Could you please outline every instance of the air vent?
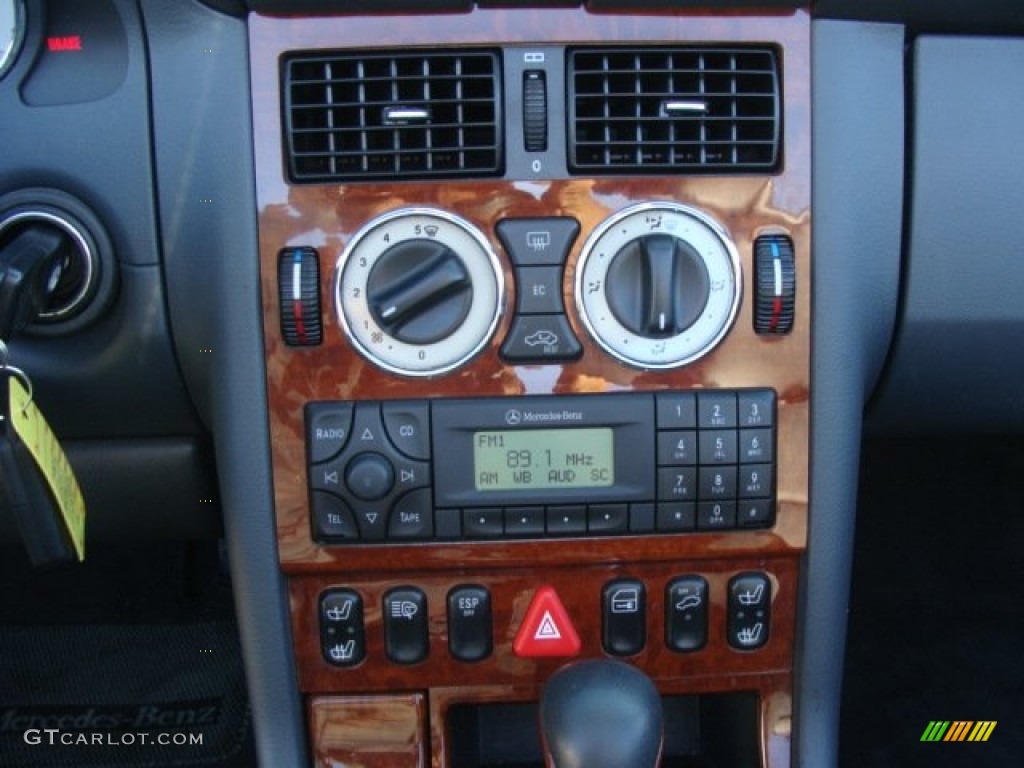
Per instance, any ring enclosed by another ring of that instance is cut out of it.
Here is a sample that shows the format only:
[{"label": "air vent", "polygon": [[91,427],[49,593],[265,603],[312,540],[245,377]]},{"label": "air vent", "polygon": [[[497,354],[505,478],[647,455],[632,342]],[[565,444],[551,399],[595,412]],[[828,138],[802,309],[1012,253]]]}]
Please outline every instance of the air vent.
[{"label": "air vent", "polygon": [[571,50],[569,58],[570,116],[570,167],[575,172],[605,173],[724,172],[765,172],[778,165],[781,130],[778,64],[774,48],[591,48]]},{"label": "air vent", "polygon": [[284,118],[289,170],[293,181],[351,181],[381,179],[438,178],[500,175],[502,168],[501,82],[498,53],[482,50],[462,52],[420,52],[353,54],[292,54],[283,59]]}]

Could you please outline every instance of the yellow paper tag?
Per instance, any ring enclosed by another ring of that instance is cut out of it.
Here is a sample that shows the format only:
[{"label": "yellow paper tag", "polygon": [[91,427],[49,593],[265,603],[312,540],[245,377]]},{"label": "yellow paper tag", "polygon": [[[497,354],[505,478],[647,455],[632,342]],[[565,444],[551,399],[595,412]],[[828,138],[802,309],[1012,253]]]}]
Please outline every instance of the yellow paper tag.
[{"label": "yellow paper tag", "polygon": [[80,561],[84,559],[85,502],[73,471],[59,442],[40,411],[32,401],[28,391],[17,377],[8,377],[9,392],[9,410],[12,426],[33,457],[58,505],[65,525]]}]

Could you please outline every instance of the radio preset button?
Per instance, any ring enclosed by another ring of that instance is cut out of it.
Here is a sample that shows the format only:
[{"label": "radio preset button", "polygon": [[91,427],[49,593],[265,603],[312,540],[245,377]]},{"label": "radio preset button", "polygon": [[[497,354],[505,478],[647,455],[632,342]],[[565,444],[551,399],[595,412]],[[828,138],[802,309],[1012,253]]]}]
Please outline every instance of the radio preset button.
[{"label": "radio preset button", "polygon": [[738,453],[737,448],[737,434],[735,430],[706,430],[700,432],[699,441],[699,452],[700,464],[704,465],[715,464],[737,464]]},{"label": "radio preset button", "polygon": [[755,390],[738,392],[739,427],[743,428],[768,427],[774,426],[774,411],[775,395],[772,390]]},{"label": "radio preset button", "polygon": [[698,412],[698,425],[700,429],[735,429],[737,425],[737,401],[735,392],[701,392],[697,394]]},{"label": "radio preset button", "polygon": [[715,500],[733,499],[737,498],[737,472],[736,467],[702,467],[699,471],[699,499],[717,501]]},{"label": "radio preset button", "polygon": [[658,498],[663,501],[680,501],[695,500],[697,496],[697,469],[692,467],[675,467],[671,468],[659,468],[658,473]]},{"label": "radio preset button", "polygon": [[585,534],[587,529],[587,516],[586,507],[581,505],[567,506],[549,507],[546,512],[547,526],[547,533],[554,535],[564,535]]},{"label": "radio preset button", "polygon": [[739,455],[741,463],[768,463],[773,461],[773,438],[771,429],[746,429],[739,432]]},{"label": "radio preset button", "polygon": [[589,505],[588,510],[588,530],[591,534],[606,535],[626,532],[628,528],[628,504],[603,504],[601,505]]},{"label": "radio preset button", "polygon": [[368,501],[378,500],[389,494],[394,486],[395,482],[395,475],[393,465],[383,456],[376,453],[362,453],[357,455],[350,461],[345,476],[346,487],[352,494],[360,499]]},{"label": "radio preset button", "polygon": [[772,466],[767,464],[756,464],[752,465],[744,465],[739,468],[739,498],[767,498],[772,494],[773,486],[773,475]]},{"label": "radio preset button", "polygon": [[504,528],[506,536],[540,536],[544,534],[545,528],[545,515],[543,507],[517,507],[504,509]]},{"label": "radio preset button", "polygon": [[504,531],[503,518],[503,513],[501,509],[471,508],[463,511],[463,534],[469,538],[488,538],[501,537]]},{"label": "radio preset button", "polygon": [[693,393],[657,393],[656,398],[656,410],[657,428],[662,430],[671,429],[694,429],[697,425],[697,413],[696,398]]},{"label": "radio preset button", "polygon": [[673,431],[659,432],[657,436],[658,444],[657,448],[658,464],[662,466],[685,465],[696,465],[698,460],[697,441],[697,433],[693,431]]},{"label": "radio preset button", "polygon": [[721,502],[702,502],[697,505],[697,526],[700,531],[730,529],[736,527],[736,503],[732,501],[725,501]]},{"label": "radio preset button", "polygon": [[388,436],[397,449],[410,458],[426,461],[430,456],[429,404],[425,402],[387,402],[382,404],[382,417]]}]

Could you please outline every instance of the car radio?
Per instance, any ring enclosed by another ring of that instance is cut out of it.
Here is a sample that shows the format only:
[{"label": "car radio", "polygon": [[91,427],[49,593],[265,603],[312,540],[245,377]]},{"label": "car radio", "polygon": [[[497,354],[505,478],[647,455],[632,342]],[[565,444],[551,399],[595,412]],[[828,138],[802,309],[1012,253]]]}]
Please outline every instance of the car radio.
[{"label": "car radio", "polygon": [[306,406],[307,455],[314,539],[330,544],[531,537],[674,533],[770,526],[774,519],[776,394],[772,389],[400,401],[316,402]]}]

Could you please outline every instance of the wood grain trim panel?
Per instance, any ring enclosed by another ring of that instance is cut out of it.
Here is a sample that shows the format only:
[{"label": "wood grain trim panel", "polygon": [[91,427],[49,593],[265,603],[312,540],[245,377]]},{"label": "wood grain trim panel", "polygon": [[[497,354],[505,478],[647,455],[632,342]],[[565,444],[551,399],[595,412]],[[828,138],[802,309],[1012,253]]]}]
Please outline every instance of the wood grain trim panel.
[{"label": "wood grain trim panel", "polygon": [[427,714],[426,697],[421,693],[400,695],[316,697],[308,702],[308,718],[314,766],[318,768],[335,768],[339,766],[358,766],[362,768],[426,768],[428,756],[426,718]]}]

